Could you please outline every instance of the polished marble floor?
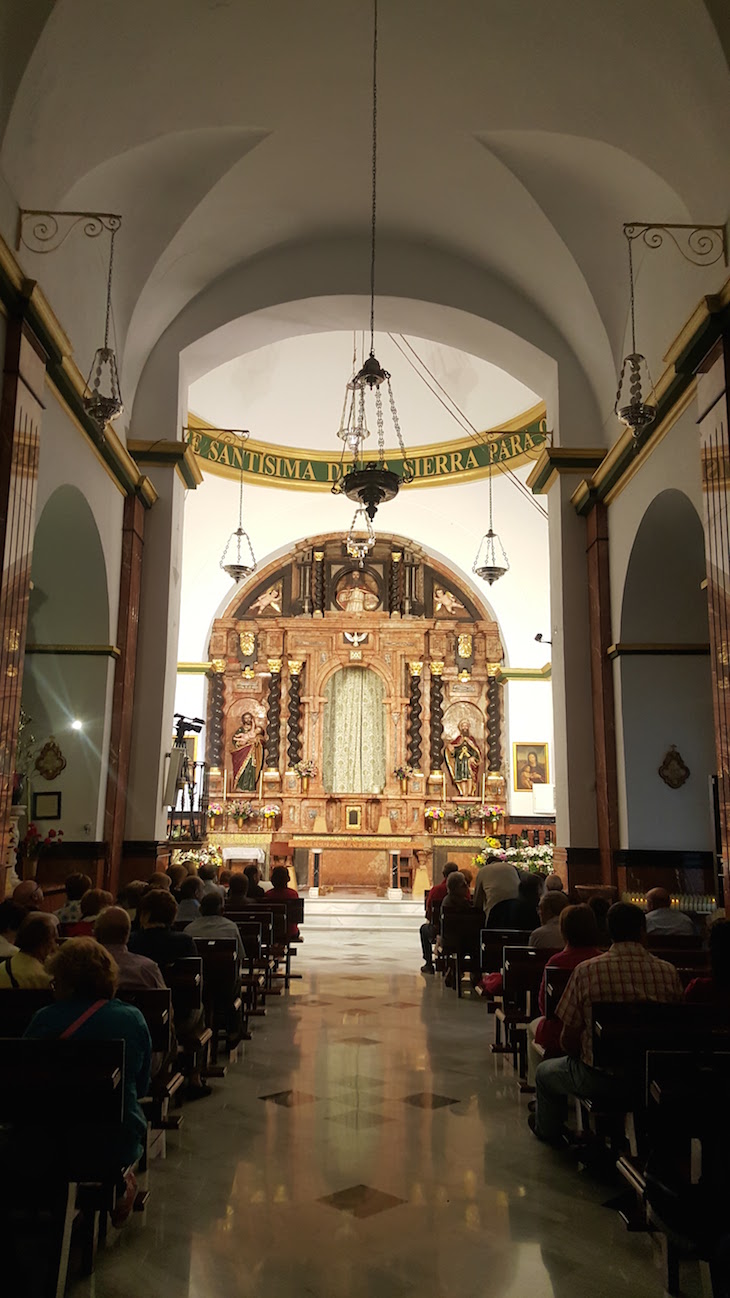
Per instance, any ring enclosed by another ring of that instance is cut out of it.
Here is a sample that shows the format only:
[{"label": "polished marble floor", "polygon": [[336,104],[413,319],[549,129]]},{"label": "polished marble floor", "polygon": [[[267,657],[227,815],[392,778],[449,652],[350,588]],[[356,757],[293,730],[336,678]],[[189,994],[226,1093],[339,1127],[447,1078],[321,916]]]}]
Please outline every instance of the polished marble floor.
[{"label": "polished marble floor", "polygon": [[169,1139],[167,1160],[152,1164],[151,1201],[143,1220],[135,1217],[100,1255],[95,1276],[72,1286],[72,1298],[328,1298],[605,1298],[660,1298],[663,1291],[655,1252],[646,1236],[630,1235],[605,1202],[611,1189],[578,1172],[569,1157],[539,1146],[526,1128],[525,1099],[518,1096],[511,1067],[487,1051],[492,1028],[483,1004],[448,993],[437,980],[418,975],[418,951],[404,950],[402,935],[318,934],[309,934],[295,961],[303,977],[254,1024],[254,1038],[210,1099],[185,1108],[182,1130]]}]

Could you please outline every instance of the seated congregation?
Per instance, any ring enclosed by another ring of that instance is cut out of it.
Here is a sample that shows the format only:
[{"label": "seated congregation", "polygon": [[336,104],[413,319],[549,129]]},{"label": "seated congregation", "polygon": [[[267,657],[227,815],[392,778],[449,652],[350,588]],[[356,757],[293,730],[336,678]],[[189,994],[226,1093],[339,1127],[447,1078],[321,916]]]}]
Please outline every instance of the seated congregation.
[{"label": "seated congregation", "polygon": [[445,985],[462,993],[462,980],[485,1002],[495,1025],[491,1052],[511,1058],[520,1094],[533,1095],[526,1120],[537,1141],[617,1179],[617,1208],[632,1229],[651,1229],[663,1236],[666,1292],[680,1293],[679,1262],[685,1256],[708,1261],[714,1298],[730,1294],[730,1235],[720,1206],[730,1185],[727,1142],[718,1125],[719,1105],[730,1074],[730,922],[719,918],[708,927],[672,907],[669,892],[656,887],[647,894],[646,907],[611,900],[600,892],[574,905],[558,877],[523,876],[496,856],[478,871],[472,896],[462,872],[451,862],[444,867],[444,879],[426,895],[426,920],[421,929],[424,975],[442,971]]},{"label": "seated congregation", "polygon": [[[116,900],[81,873],[67,878],[65,904],[54,913],[34,880],[24,881],[0,906],[0,1150],[7,1165],[38,1166],[26,1151],[40,1149],[47,1172],[40,1195],[36,1177],[15,1176],[0,1189],[0,1216],[18,1242],[4,1249],[9,1292],[22,1293],[27,1276],[28,1232],[43,1245],[36,1253],[47,1260],[39,1291],[63,1294],[73,1243],[80,1272],[92,1273],[97,1240],[105,1238],[108,1222],[120,1228],[133,1211],[143,1211],[149,1196],[150,1166],[182,1121],[180,1105],[212,1095],[211,1080],[223,1079],[252,1033],[252,1022],[266,1015],[270,1002],[292,978],[291,962],[304,904],[290,885],[286,868],[264,889],[255,866],[240,875],[191,864],[127,884]],[[59,1136],[43,1098],[51,1080],[66,1120]]]}]

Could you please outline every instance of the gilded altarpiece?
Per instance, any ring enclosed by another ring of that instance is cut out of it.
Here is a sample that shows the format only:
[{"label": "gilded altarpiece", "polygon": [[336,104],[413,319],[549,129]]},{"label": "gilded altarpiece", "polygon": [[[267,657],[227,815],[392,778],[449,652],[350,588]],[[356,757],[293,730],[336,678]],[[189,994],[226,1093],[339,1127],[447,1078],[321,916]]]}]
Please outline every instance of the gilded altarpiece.
[{"label": "gilded altarpiece", "polygon": [[211,803],[225,808],[212,821],[210,837],[223,845],[268,844],[271,857],[298,857],[298,879],[313,885],[316,849],[319,891],[348,890],[382,894],[391,886],[432,883],[433,860],[442,846],[465,863],[476,847],[463,839],[479,837],[497,822],[484,823],[484,805],[503,809],[506,784],[501,755],[502,702],[495,706],[495,675],[503,653],[498,627],[473,591],[456,574],[404,538],[381,536],[362,568],[346,554],[341,536],[322,536],[301,543],[238,589],[225,615],[215,621],[208,650],[216,688],[209,690],[208,736],[216,736],[215,753],[209,745]]}]

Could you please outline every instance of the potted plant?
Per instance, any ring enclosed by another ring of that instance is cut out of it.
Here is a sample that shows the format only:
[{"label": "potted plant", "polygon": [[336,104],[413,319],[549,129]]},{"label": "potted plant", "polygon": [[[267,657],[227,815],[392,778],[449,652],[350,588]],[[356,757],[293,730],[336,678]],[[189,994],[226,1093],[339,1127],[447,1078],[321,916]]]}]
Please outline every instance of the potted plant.
[{"label": "potted plant", "polygon": [[484,820],[490,820],[493,832],[497,830],[498,822],[503,814],[502,808],[496,805],[484,804],[479,808],[478,815]]},{"label": "potted plant", "polygon": [[402,793],[407,793],[408,787],[408,779],[413,772],[411,767],[407,765],[399,765],[394,768],[393,774],[395,778],[399,780]]},{"label": "potted plant", "polygon": [[428,829],[432,833],[439,833],[441,830],[441,826],[445,816],[444,810],[441,806],[432,805],[426,807],[424,813]]},{"label": "potted plant", "polygon": [[30,879],[36,877],[39,856],[42,847],[60,846],[63,838],[63,831],[50,830],[44,839],[34,822],[31,822],[17,848],[18,873],[22,879]]},{"label": "potted plant", "polygon": [[471,808],[467,806],[457,806],[454,812],[454,822],[462,833],[468,833],[473,813]]},{"label": "potted plant", "polygon": [[260,813],[264,819],[266,831],[270,830],[274,827],[276,820],[281,815],[281,810],[278,804],[272,803],[263,805]]},{"label": "potted plant", "polygon": [[226,809],[223,804],[217,802],[209,803],[208,810],[208,815],[211,828],[214,826],[215,820],[218,817],[224,815]]},{"label": "potted plant", "polygon": [[302,760],[294,765],[292,769],[294,773],[300,781],[300,790],[302,794],[306,793],[308,789],[309,779],[315,777],[317,773],[317,769],[315,764],[312,760],[304,761]]}]

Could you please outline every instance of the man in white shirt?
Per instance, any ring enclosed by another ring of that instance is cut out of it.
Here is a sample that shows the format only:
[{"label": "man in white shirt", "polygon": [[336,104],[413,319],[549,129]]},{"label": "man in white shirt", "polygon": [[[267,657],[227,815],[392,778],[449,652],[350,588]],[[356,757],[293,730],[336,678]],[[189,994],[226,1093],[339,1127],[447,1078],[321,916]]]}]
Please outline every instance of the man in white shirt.
[{"label": "man in white shirt", "polygon": [[236,939],[239,959],[243,960],[245,956],[245,951],[237,924],[230,920],[225,918],[223,914],[223,900],[218,894],[210,893],[203,896],[200,903],[200,916],[187,925],[184,932],[194,938],[223,939]]},{"label": "man in white shirt", "polygon": [[25,911],[8,897],[0,905],[0,959],[18,954],[19,947],[14,943],[17,932],[25,916]]},{"label": "man in white shirt", "polygon": [[647,893],[646,931],[649,936],[654,936],[658,935],[670,937],[679,936],[691,936],[696,933],[690,917],[682,912],[671,907],[671,898],[669,892],[661,887],[656,887]]},{"label": "man in white shirt", "polygon": [[519,881],[517,872],[513,865],[497,856],[493,855],[488,857],[486,863],[477,873],[475,882],[473,902],[475,908],[484,910],[487,927],[489,927],[489,914],[500,902],[517,899]]}]

